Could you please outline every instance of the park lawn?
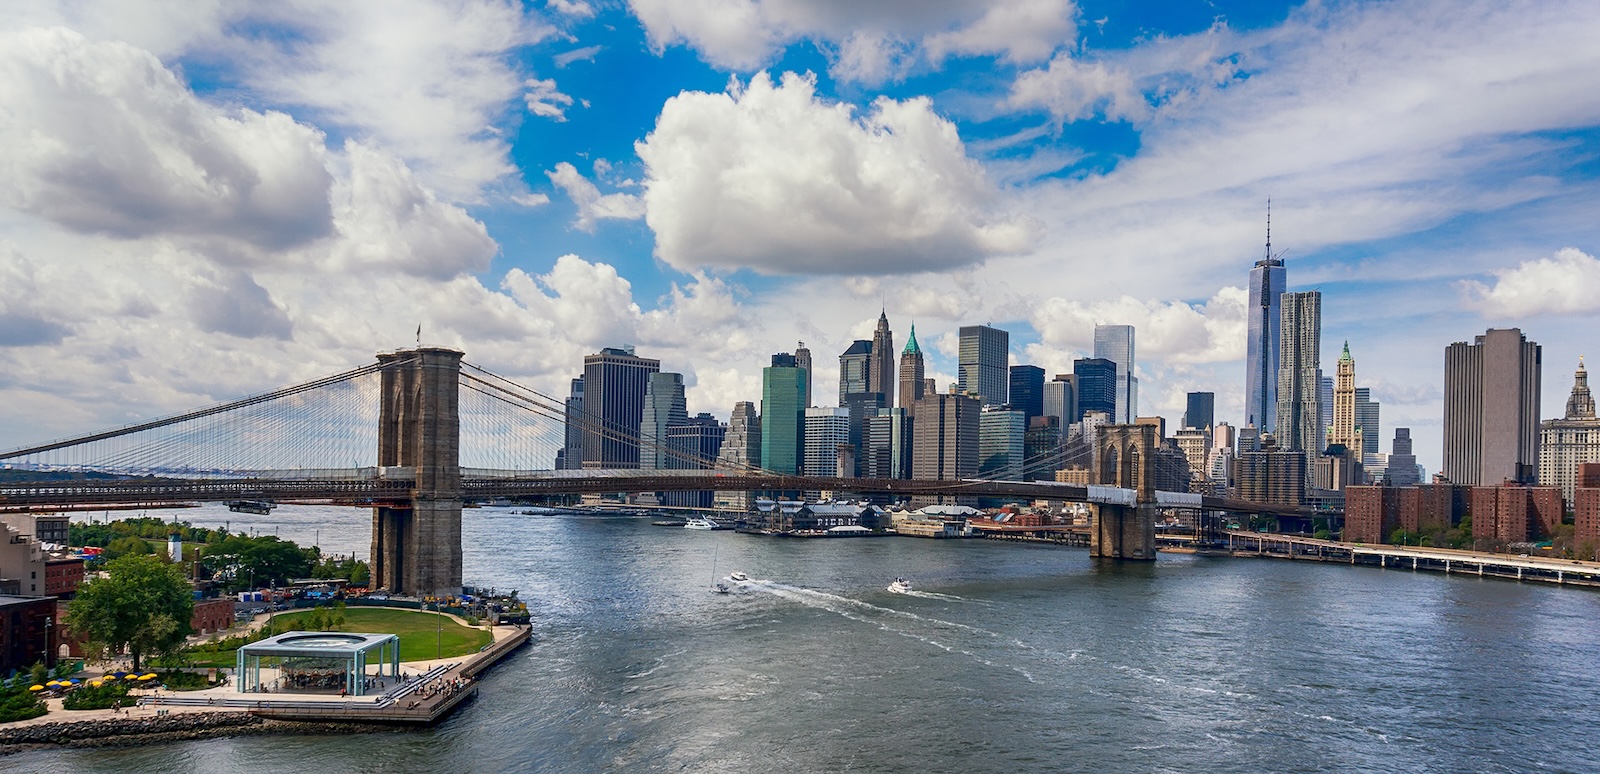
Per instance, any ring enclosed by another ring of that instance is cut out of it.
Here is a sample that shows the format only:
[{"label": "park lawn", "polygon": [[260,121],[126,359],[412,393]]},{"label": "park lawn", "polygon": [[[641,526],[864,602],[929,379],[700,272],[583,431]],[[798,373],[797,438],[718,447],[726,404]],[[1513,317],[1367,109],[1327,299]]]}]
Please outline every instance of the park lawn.
[{"label": "park lawn", "polygon": [[[446,616],[442,621],[436,613],[392,608],[350,607],[344,610],[345,622],[339,631],[367,633],[390,633],[400,636],[400,661],[429,660],[437,657],[450,658],[476,653],[492,641],[492,635],[487,631],[467,627]],[[236,651],[229,650],[215,653],[193,653],[195,666],[233,667],[236,662]],[[274,628],[279,633],[284,633],[289,622],[309,617],[311,610],[299,610],[275,615]]]}]

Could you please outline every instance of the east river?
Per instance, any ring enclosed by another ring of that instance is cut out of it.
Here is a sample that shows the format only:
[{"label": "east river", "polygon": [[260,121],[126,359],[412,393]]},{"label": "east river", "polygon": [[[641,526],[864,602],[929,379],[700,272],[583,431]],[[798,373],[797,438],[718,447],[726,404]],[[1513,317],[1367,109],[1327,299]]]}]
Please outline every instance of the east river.
[{"label": "east river", "polygon": [[[519,515],[487,507],[465,513],[466,573],[469,584],[519,589],[534,611],[535,642],[485,676],[479,698],[433,730],[353,736],[262,736],[125,749],[49,751],[0,758],[0,769],[52,772],[284,772],[673,771],[691,772],[1258,771],[1600,771],[1600,592],[1306,562],[1162,555],[1155,564],[1099,564],[1082,549],[987,542],[906,539],[788,540],[654,527],[639,518]],[[366,554],[370,515],[357,509],[286,507],[260,518],[213,509],[178,512],[179,519],[271,533],[341,553]],[[715,575],[741,569],[757,581],[731,596],[709,593]],[[895,575],[914,581],[914,596],[886,592]]]}]

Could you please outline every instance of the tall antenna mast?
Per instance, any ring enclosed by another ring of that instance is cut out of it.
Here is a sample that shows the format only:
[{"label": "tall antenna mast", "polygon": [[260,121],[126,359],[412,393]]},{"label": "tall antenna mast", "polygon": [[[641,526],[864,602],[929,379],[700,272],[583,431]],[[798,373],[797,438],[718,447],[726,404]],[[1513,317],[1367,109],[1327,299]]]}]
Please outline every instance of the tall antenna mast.
[{"label": "tall antenna mast", "polygon": [[1267,261],[1271,261],[1272,257],[1270,230],[1270,196],[1267,202],[1266,229],[1266,252],[1265,257]]}]

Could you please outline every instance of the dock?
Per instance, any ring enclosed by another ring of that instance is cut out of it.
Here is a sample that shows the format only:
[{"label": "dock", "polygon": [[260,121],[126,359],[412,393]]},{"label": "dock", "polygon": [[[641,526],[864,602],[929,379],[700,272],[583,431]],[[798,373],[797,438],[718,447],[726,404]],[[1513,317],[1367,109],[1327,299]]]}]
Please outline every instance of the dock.
[{"label": "dock", "polygon": [[1250,556],[1340,563],[1375,567],[1478,576],[1513,580],[1600,588],[1600,562],[1595,562],[1523,555],[1494,554],[1472,551],[1423,547],[1351,543],[1275,534],[1228,531],[1226,547],[1196,550],[1197,552],[1242,557]]}]

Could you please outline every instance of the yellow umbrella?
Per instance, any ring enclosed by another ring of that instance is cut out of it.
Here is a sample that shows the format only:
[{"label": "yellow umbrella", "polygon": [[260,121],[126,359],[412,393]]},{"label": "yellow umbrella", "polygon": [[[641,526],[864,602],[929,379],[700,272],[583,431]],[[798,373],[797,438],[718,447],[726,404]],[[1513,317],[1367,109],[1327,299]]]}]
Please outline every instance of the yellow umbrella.
[{"label": "yellow umbrella", "polygon": [[138,680],[143,681],[148,681],[156,678],[156,675],[153,673],[148,673],[138,677]]},{"label": "yellow umbrella", "polygon": [[40,691],[44,689],[44,685],[35,684],[28,689],[31,691]]},{"label": "yellow umbrella", "polygon": [[100,680],[91,680],[88,685],[95,688],[101,687],[102,683]]}]

